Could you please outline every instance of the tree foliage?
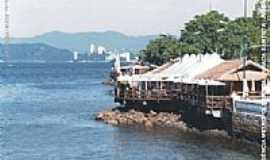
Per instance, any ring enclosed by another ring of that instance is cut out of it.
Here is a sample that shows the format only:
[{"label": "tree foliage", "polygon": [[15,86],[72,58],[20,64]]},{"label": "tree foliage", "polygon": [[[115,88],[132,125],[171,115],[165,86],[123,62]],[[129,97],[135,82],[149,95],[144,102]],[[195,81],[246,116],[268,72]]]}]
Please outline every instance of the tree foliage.
[{"label": "tree foliage", "polygon": [[192,20],[189,22],[185,24],[185,28],[184,29],[181,33],[181,37],[180,41],[190,46],[194,46],[194,49],[195,47],[197,51],[196,53],[200,52],[203,54],[217,52],[219,52],[222,46],[221,45],[222,32],[224,29],[229,20],[229,18],[224,16],[224,15],[219,13],[216,11],[212,11],[208,13],[200,16],[195,16],[194,20]]},{"label": "tree foliage", "polygon": [[[241,55],[246,54],[250,58],[254,60],[259,61],[260,58],[258,53],[258,49],[260,45],[260,24],[261,20],[260,16],[261,0],[256,5],[253,12],[253,16],[248,18],[242,17],[231,20],[223,14],[222,14],[217,11],[211,11],[205,14],[195,16],[194,18],[184,25],[184,27],[181,31],[181,36],[179,39],[172,36],[161,36],[156,39],[151,41],[147,46],[141,53],[141,59],[148,62],[159,65],[164,63],[170,60],[170,59],[185,55],[186,54],[196,54],[217,53],[226,59],[239,58]],[[244,44],[248,49],[244,54],[243,48]],[[269,41],[270,39],[270,33],[269,35]]]},{"label": "tree foliage", "polygon": [[179,41],[174,37],[170,35],[160,35],[157,39],[150,41],[151,42],[147,45],[146,49],[141,51],[141,58],[145,61],[150,62],[157,65],[160,65],[172,59],[180,56],[180,48]]}]

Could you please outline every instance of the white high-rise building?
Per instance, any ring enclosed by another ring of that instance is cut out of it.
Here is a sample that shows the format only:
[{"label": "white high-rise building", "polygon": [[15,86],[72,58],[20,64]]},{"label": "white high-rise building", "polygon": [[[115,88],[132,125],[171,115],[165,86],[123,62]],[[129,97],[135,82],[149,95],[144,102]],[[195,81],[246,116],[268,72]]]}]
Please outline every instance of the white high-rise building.
[{"label": "white high-rise building", "polygon": [[105,54],[106,50],[106,48],[102,46],[98,46],[97,51],[98,54],[101,55]]},{"label": "white high-rise building", "polygon": [[76,51],[74,52],[73,53],[73,60],[76,61],[77,61],[79,57],[79,53]]},{"label": "white high-rise building", "polygon": [[95,54],[96,50],[96,48],[94,44],[91,44],[90,47],[90,52],[88,53],[92,54]]}]

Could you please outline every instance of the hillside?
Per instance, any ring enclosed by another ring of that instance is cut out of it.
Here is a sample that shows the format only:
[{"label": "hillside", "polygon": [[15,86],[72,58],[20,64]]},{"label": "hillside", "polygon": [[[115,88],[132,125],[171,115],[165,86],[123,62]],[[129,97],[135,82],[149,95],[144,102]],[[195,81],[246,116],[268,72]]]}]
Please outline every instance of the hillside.
[{"label": "hillside", "polygon": [[104,46],[109,49],[134,49],[138,50],[142,49],[148,44],[150,40],[151,40],[158,36],[153,35],[147,36],[130,36],[117,32],[110,31],[104,32],[96,32],[74,33],[67,33],[55,31],[54,32],[50,32],[37,36],[29,38],[15,38],[11,39],[12,43],[42,43],[53,46],[57,48],[62,48],[67,49],[71,51],[75,50],[80,52],[84,52],[88,51],[89,45],[92,43]]},{"label": "hillside", "polygon": [[[8,61],[25,62],[41,61],[44,62],[58,62],[71,61],[73,57],[73,53],[68,50],[63,49],[59,49],[51,46],[39,43],[35,43],[37,44],[10,44],[9,47]],[[2,58],[3,56],[3,51],[4,47],[1,43],[0,46],[0,54]]]}]

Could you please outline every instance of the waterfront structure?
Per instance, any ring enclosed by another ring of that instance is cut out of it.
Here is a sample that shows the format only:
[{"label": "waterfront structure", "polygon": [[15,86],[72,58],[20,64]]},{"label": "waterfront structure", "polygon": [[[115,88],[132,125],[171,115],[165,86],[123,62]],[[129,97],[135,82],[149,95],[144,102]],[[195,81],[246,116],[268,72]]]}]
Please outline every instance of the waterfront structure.
[{"label": "waterfront structure", "polygon": [[154,67],[143,65],[142,65],[135,63],[127,63],[124,65],[121,64],[121,55],[119,54],[117,55],[116,55],[113,68],[112,67],[111,78],[114,82],[116,82],[118,78],[119,81],[119,78],[127,78],[136,75],[140,75],[145,73],[151,70]]},{"label": "waterfront structure", "polygon": [[[269,132],[267,134],[267,130],[269,131],[270,127],[268,124],[269,117],[269,110],[270,110],[269,106],[270,84],[268,78],[262,80],[260,85],[261,89],[260,98],[258,99],[249,99],[243,95],[244,99],[238,97],[234,97],[233,102],[232,126],[233,132],[240,135],[243,135],[249,139],[258,139],[261,143],[261,160],[267,160],[267,141],[269,141],[268,137],[270,136]],[[261,28],[261,44],[260,48],[261,54],[261,63],[263,67],[267,68],[268,62],[268,54],[267,43],[268,45],[267,37],[268,23],[267,25],[268,20],[269,6],[269,0],[261,0],[260,4]],[[245,7],[244,14],[247,18],[247,0],[244,0]],[[270,72],[265,71],[266,74]]]},{"label": "waterfront structure", "polygon": [[119,76],[117,80],[117,84],[115,96],[115,101],[127,106],[141,106],[146,108],[150,106],[150,108],[160,106],[159,109],[163,110],[172,109],[177,110],[188,109],[185,107],[198,111],[198,113],[216,118],[221,118],[232,112],[233,100],[234,95],[243,96],[244,94],[242,90],[244,82],[243,73],[244,71],[246,74],[247,86],[246,93],[248,97],[254,99],[261,98],[261,84],[267,77],[266,73],[267,69],[256,63],[251,61],[247,61],[246,66],[242,65],[241,60],[225,60],[216,54],[207,54],[205,55],[186,55],[149,72],[140,75],[124,76]]},{"label": "waterfront structure", "polygon": [[106,59],[109,61],[115,60],[117,57],[118,56],[120,56],[121,61],[124,62],[122,61],[126,62],[130,62],[134,61],[133,62],[137,60],[130,58],[132,57],[130,52],[122,52],[124,53],[113,52],[109,51],[111,52],[107,52]]},{"label": "waterfront structure", "polygon": [[125,52],[121,54],[120,57],[124,59],[126,62],[130,62],[131,60],[131,53],[129,52]]}]

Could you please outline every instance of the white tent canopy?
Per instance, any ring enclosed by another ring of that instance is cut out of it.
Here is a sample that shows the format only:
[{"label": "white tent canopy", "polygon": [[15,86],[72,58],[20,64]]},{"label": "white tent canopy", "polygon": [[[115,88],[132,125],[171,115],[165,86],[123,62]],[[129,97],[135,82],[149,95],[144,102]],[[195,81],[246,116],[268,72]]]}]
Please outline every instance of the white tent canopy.
[{"label": "white tent canopy", "polygon": [[182,58],[178,58],[173,64],[167,67],[165,67],[169,64],[167,64],[147,73],[139,75],[127,76],[120,76],[117,81],[128,81],[129,83],[136,82],[154,82],[161,81],[165,82],[186,83],[190,84],[209,85],[224,85],[223,83],[216,81],[198,80],[194,79],[197,75],[201,74],[214,67],[224,62],[224,61],[218,54],[214,53],[215,54],[197,55],[186,55]]},{"label": "white tent canopy", "polygon": [[167,68],[166,68],[162,70],[160,72],[158,67],[156,70],[158,72],[153,71],[140,75],[134,75],[128,80],[137,81],[173,81],[171,82],[195,81],[192,79],[198,75],[223,62],[225,61],[217,54],[207,54],[205,55],[185,55],[184,57],[180,58],[173,64]]}]

